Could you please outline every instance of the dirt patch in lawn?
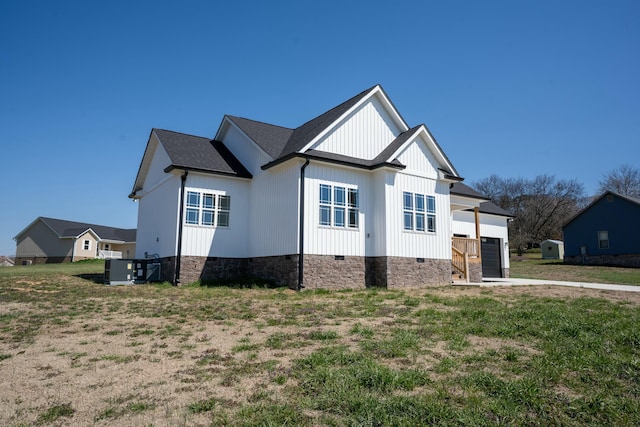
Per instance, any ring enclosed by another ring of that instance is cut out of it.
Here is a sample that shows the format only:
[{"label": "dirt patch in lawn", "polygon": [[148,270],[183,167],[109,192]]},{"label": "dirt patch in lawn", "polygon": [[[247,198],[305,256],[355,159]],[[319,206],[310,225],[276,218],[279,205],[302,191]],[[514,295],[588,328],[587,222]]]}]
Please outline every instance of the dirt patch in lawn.
[{"label": "dirt patch in lawn", "polygon": [[[39,424],[72,425],[209,425],[219,417],[232,417],[238,408],[267,400],[286,402],[288,388],[298,384],[294,371],[298,360],[325,346],[341,346],[356,352],[369,333],[377,338],[390,340],[396,330],[414,326],[416,311],[435,306],[429,299],[472,297],[516,298],[523,295],[567,299],[589,297],[640,305],[640,294],[548,286],[483,288],[446,286],[397,292],[365,291],[358,293],[296,294],[284,292],[279,300],[277,291],[236,290],[203,299],[194,297],[200,290],[170,289],[153,296],[144,294],[145,289],[125,288],[79,300],[70,299],[54,304],[36,299],[32,302],[3,302],[0,311],[5,320],[0,337],[0,425]],[[445,368],[440,361],[470,354],[471,350],[461,351],[451,350],[446,343],[434,337],[423,357],[410,356],[382,361],[395,368],[409,365],[426,369]],[[534,348],[515,341],[471,336],[467,338],[474,352],[499,351],[509,347],[528,357],[537,353]],[[28,323],[40,325],[30,332],[29,339],[21,340],[14,332]],[[24,290],[12,286],[11,292],[34,292],[23,281]],[[198,318],[202,310],[216,306],[207,317]],[[439,304],[438,311],[445,313],[450,308]],[[42,286],[42,282],[34,282],[33,286]],[[48,298],[46,292],[37,297]],[[79,310],[83,303],[87,312]]]}]

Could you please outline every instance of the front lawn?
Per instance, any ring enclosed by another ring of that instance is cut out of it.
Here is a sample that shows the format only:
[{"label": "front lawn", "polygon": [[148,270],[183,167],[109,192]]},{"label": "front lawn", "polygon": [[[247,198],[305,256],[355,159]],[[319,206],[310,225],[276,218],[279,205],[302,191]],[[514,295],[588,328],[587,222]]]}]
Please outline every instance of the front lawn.
[{"label": "front lawn", "polygon": [[298,293],[285,289],[153,285],[107,286],[100,284],[100,266],[70,265],[62,266],[0,268],[0,418],[0,425],[294,425],[298,426],[449,425],[640,425],[640,294],[555,287],[478,288],[449,286],[414,290],[307,291]]},{"label": "front lawn", "polygon": [[565,264],[560,260],[542,260],[538,252],[537,256],[512,257],[510,264],[510,276],[516,278],[525,278],[566,281],[596,283],[604,283],[630,285],[640,285],[640,268],[634,268],[573,265]]}]

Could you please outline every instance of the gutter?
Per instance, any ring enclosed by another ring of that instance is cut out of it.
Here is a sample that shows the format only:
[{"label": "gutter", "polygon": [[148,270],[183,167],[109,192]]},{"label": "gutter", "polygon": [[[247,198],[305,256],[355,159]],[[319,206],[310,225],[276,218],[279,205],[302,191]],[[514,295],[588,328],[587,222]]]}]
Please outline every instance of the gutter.
[{"label": "gutter", "polygon": [[304,224],[305,212],[304,208],[305,200],[305,171],[311,160],[307,158],[300,171],[300,187],[299,228],[299,245],[298,268],[298,277],[297,290],[299,291],[305,287],[303,283],[304,273]]},{"label": "gutter", "polygon": [[407,167],[398,163],[390,162],[386,162],[372,163],[374,162],[360,163],[351,161],[347,158],[330,158],[316,154],[304,153],[297,153],[297,152],[282,157],[261,166],[262,171],[269,169],[294,158],[300,158],[308,160],[313,160],[326,163],[335,164],[366,170],[373,170],[384,167],[388,167],[393,169],[402,170]]},{"label": "gutter", "polygon": [[178,238],[176,256],[174,266],[174,276],[172,282],[173,286],[178,286],[180,282],[181,257],[182,245],[183,223],[184,209],[185,189],[185,185],[188,174],[188,170],[184,170],[184,172],[181,178],[181,186],[180,209],[179,219],[178,234]]}]

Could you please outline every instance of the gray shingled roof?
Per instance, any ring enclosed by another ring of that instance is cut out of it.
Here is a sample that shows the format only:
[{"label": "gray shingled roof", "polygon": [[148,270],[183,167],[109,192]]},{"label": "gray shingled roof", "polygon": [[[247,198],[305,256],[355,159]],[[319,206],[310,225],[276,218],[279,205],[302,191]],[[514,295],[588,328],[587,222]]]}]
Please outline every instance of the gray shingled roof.
[{"label": "gray shingled roof", "polygon": [[278,158],[294,131],[293,129],[277,126],[244,118],[226,115],[232,121],[259,146],[273,158]]},{"label": "gray shingled roof", "polygon": [[483,202],[480,204],[479,211],[481,213],[503,216],[514,218],[514,215],[510,214],[509,212],[490,201],[486,202]]},{"label": "gray shingled roof", "polygon": [[84,233],[89,229],[93,230],[102,240],[111,240],[127,242],[136,242],[136,229],[124,229],[86,223],[77,222],[57,219],[44,217],[39,218],[52,229],[61,237],[68,238],[76,237]]},{"label": "gray shingled roof", "polygon": [[226,116],[233,122],[277,162],[295,154],[362,99],[378,86],[376,85],[364,91],[315,118],[294,129],[277,126],[233,116]]},{"label": "gray shingled roof", "polygon": [[328,152],[316,150],[309,150],[305,152],[305,157],[310,159],[323,160],[331,163],[335,163],[372,170],[380,167],[387,166],[399,169],[403,169],[407,167],[395,159],[389,163],[384,160],[378,161],[375,159],[369,160]]},{"label": "gray shingled roof", "polygon": [[452,194],[478,199],[486,200],[490,200],[490,198],[477,191],[463,183],[457,182],[452,185],[450,189],[450,193]]},{"label": "gray shingled roof", "polygon": [[509,217],[513,218],[514,216],[504,209],[494,203],[486,196],[463,183],[457,182],[452,185],[449,192],[452,194],[484,200],[488,200],[488,201],[480,203],[479,212],[482,213]]},{"label": "gray shingled roof", "polygon": [[[227,115],[226,118],[233,123],[269,155],[275,160],[261,167],[265,169],[301,154],[321,160],[370,169],[385,166],[405,168],[397,159],[387,160],[416,130],[425,125],[420,125],[403,132],[372,160],[362,159],[314,150],[303,153],[299,151],[380,85],[375,85],[298,127],[294,129],[279,126],[235,116]],[[192,169],[208,172],[247,177],[252,176],[221,142],[211,141],[205,138],[163,130],[154,129],[173,164],[165,170],[176,169]]]},{"label": "gray shingled roof", "polygon": [[159,129],[153,129],[159,140],[169,156],[171,164],[166,170],[177,169],[185,169],[202,171],[247,178],[251,178],[251,174],[247,170],[240,162],[227,148],[223,143],[206,138],[170,131]]}]

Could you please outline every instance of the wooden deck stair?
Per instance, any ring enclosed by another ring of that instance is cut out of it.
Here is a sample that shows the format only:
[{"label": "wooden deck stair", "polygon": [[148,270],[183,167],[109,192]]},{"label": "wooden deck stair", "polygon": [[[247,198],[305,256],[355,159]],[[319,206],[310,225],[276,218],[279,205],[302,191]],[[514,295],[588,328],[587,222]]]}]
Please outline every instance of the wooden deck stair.
[{"label": "wooden deck stair", "polygon": [[452,282],[457,283],[468,283],[470,278],[469,276],[470,270],[469,266],[470,258],[480,258],[480,243],[479,239],[475,239],[456,237],[452,237]]}]

